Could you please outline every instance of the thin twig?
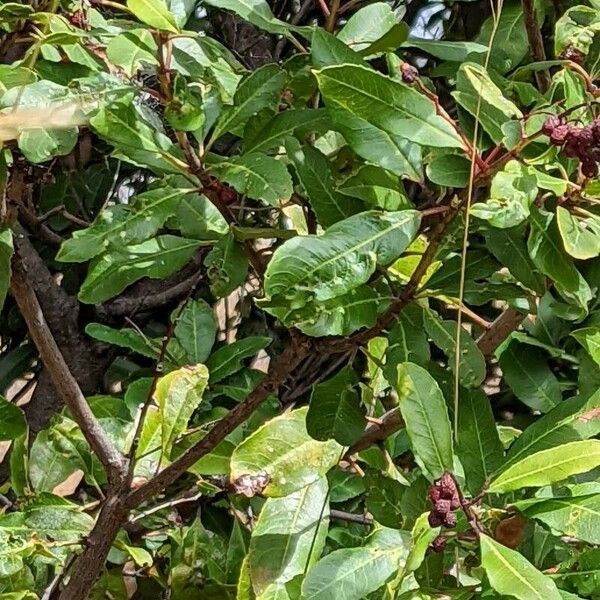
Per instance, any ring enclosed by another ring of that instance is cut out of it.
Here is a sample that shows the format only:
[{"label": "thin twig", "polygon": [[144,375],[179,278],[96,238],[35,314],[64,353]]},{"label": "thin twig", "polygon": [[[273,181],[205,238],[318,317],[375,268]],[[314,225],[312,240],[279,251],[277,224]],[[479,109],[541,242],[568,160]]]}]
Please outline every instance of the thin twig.
[{"label": "thin twig", "polygon": [[104,467],[110,480],[122,478],[126,465],[125,459],[110,440],[91,410],[77,382],[71,373],[49,328],[35,293],[28,281],[26,268],[17,251],[13,260],[13,270],[10,288],[28,328],[30,336],[34,342],[56,389],[69,409],[88,443]]},{"label": "thin twig", "polygon": [[[542,62],[546,60],[546,56],[544,47],[544,43],[540,28],[537,23],[535,11],[534,0],[521,0],[525,26],[533,59],[537,62]],[[535,70],[535,76],[540,92],[545,93],[549,88],[551,84],[551,76],[547,69]]]}]

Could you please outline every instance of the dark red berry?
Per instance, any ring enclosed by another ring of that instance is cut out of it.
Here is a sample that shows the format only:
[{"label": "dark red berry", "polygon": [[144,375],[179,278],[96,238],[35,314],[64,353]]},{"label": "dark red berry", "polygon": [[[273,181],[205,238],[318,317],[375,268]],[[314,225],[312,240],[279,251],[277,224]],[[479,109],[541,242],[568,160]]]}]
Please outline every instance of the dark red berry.
[{"label": "dark red berry", "polygon": [[456,485],[452,476],[448,473],[444,473],[438,482],[441,490],[441,494],[443,498],[450,500],[457,493]]},{"label": "dark red berry", "polygon": [[593,134],[594,140],[596,143],[600,143],[600,119],[595,119],[590,126],[592,130]]},{"label": "dark red berry", "polygon": [[429,489],[429,495],[432,502],[434,505],[441,497],[441,492],[440,488],[436,485],[434,483]]},{"label": "dark red berry", "polygon": [[570,158],[574,158],[578,156],[579,150],[578,145],[576,140],[568,139],[564,146],[564,152],[566,156]]},{"label": "dark red berry", "polygon": [[431,544],[431,549],[435,552],[443,552],[446,546],[447,539],[442,536],[439,536],[435,538]]},{"label": "dark red berry", "polygon": [[428,516],[428,521],[429,525],[433,528],[441,526],[445,521],[445,516],[440,514],[435,511],[431,511]]},{"label": "dark red berry", "polygon": [[449,528],[452,528],[456,526],[457,520],[456,514],[452,512],[448,512],[444,517],[444,525]]},{"label": "dark red berry", "polygon": [[596,177],[598,174],[598,167],[597,163],[590,161],[585,160],[581,164],[581,169],[582,173],[585,177],[592,178]]},{"label": "dark red berry", "polygon": [[447,513],[451,511],[451,500],[445,499],[439,499],[435,504],[435,508],[438,513],[443,514]]},{"label": "dark red berry", "polygon": [[458,493],[456,493],[451,500],[451,510],[455,510],[458,509],[461,505],[460,499]]},{"label": "dark red berry", "polygon": [[547,135],[549,135],[553,132],[555,128],[560,126],[563,124],[561,118],[555,115],[551,115],[546,118],[542,127],[542,132]]},{"label": "dark red berry", "polygon": [[559,145],[563,144],[571,132],[571,127],[568,125],[558,125],[550,134],[550,139],[551,143],[555,145]]}]

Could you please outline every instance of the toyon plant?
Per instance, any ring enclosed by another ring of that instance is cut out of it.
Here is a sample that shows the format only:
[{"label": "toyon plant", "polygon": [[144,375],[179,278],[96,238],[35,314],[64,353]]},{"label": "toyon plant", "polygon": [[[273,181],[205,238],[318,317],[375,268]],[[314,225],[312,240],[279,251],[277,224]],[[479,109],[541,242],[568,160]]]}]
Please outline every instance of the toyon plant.
[{"label": "toyon plant", "polygon": [[34,0],[0,3],[0,581],[0,597],[9,600],[388,600],[477,599],[559,600],[600,598],[600,103],[600,6],[538,0],[400,1],[338,0]]}]

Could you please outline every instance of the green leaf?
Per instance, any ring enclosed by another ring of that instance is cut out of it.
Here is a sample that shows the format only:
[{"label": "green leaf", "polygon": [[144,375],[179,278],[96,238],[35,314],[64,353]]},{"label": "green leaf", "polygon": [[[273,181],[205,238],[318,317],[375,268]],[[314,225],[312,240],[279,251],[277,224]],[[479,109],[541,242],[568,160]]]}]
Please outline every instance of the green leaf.
[{"label": "green leaf", "polygon": [[[460,337],[460,346],[458,350],[460,357],[458,375],[461,385],[467,388],[476,388],[482,383],[486,375],[486,364],[485,359],[470,334],[463,328]],[[455,321],[442,321],[432,310],[424,310],[424,326],[435,345],[441,349],[447,357],[450,368],[455,372],[456,368],[456,351],[457,325]]]},{"label": "green leaf", "polygon": [[140,332],[132,328],[123,328],[119,330],[110,327],[99,323],[88,323],[85,328],[86,334],[97,340],[129,349],[137,353],[150,358],[157,359],[160,353],[161,343],[160,339],[155,339],[145,336]]},{"label": "green leaf", "polygon": [[267,155],[256,153],[250,153],[239,156],[224,158],[212,156],[208,162],[209,168],[209,173],[217,177],[230,185],[238,192],[251,198],[263,200],[269,204],[276,206],[288,200],[293,193],[292,180],[283,162]]},{"label": "green leaf", "polygon": [[211,385],[216,383],[238,371],[243,367],[243,361],[247,358],[254,357],[259,351],[267,347],[271,342],[271,338],[267,337],[254,337],[250,336],[221,347],[210,356],[206,362],[210,375],[210,381]]},{"label": "green leaf", "polygon": [[406,558],[409,542],[407,533],[390,530],[379,530],[370,536],[365,545],[361,547],[335,550],[320,560],[308,573],[302,585],[303,597],[313,600],[361,600],[381,587],[395,573]]},{"label": "green leaf", "polygon": [[127,6],[130,10],[139,20],[148,25],[155,28],[176,33],[179,31],[177,24],[165,1],[163,0],[127,0]]},{"label": "green leaf", "polygon": [[308,197],[319,222],[324,227],[329,227],[344,219],[364,210],[364,205],[358,200],[349,197],[336,190],[330,161],[320,151],[309,145],[301,146],[297,144],[288,144],[287,149],[288,156],[295,168],[298,178]]},{"label": "green leaf", "polygon": [[324,382],[315,385],[312,392],[306,420],[308,434],[315,439],[323,441],[334,439],[343,446],[350,446],[361,437],[366,424],[365,417],[365,409],[362,405],[358,393],[354,388],[358,382],[358,378],[353,370],[349,367],[344,367],[333,377]]},{"label": "green leaf", "polygon": [[344,294],[322,302],[312,300],[300,307],[291,309],[285,305],[265,305],[265,309],[276,317],[287,326],[297,328],[307,335],[319,337],[334,335],[349,335],[363,327],[371,327],[375,325],[378,315],[383,311],[393,297],[390,293],[384,293],[365,284]]},{"label": "green leaf", "polygon": [[[398,18],[390,6],[384,2],[377,2],[366,6],[355,12],[338,34],[337,37],[356,52],[369,51],[373,43],[377,41],[392,30],[398,23]],[[370,50],[369,54],[374,53]]]},{"label": "green leaf", "polygon": [[554,582],[540,572],[519,553],[502,545],[486,535],[481,534],[480,538],[482,566],[486,573],[491,585],[498,593],[523,600],[560,600],[561,596]]},{"label": "green leaf", "polygon": [[250,132],[246,129],[243,141],[243,147],[244,153],[257,152],[269,152],[274,151],[284,144],[285,140],[292,136],[301,139],[312,133],[324,133],[331,128],[331,123],[325,109],[304,109],[288,110],[278,113],[265,124],[261,116],[256,116],[260,121],[261,126],[254,129]]},{"label": "green leaf", "polygon": [[391,211],[412,208],[412,203],[408,198],[398,177],[379,167],[372,165],[363,165],[356,173],[346,179],[338,188],[339,192],[348,196],[363,200],[369,209],[381,209]]},{"label": "green leaf", "polygon": [[333,114],[339,109],[349,112],[391,135],[402,136],[418,144],[437,147],[462,147],[462,141],[448,122],[437,115],[434,104],[413,88],[357,64],[327,67],[315,72],[321,92],[328,108]]},{"label": "green leaf", "polygon": [[590,398],[579,396],[560,402],[556,407],[527,428],[516,440],[509,449],[503,470],[529,455],[553,447],[557,447],[569,442],[582,440],[600,433],[600,391],[596,391]]},{"label": "green leaf", "polygon": [[591,494],[586,496],[572,497],[563,497],[526,500],[515,503],[515,507],[527,517],[540,521],[561,534],[578,539],[591,544],[600,544],[600,494]]},{"label": "green leaf", "polygon": [[269,498],[263,506],[252,534],[249,556],[250,574],[255,594],[261,596],[272,583],[282,584],[305,572],[315,561],[322,552],[327,534],[329,511],[327,498],[328,487],[326,478],[321,478],[310,485],[282,498]]},{"label": "green leaf", "polygon": [[370,473],[365,476],[366,496],[366,508],[376,521],[384,526],[396,529],[400,529],[404,521],[404,517],[401,502],[403,495],[407,488],[401,483],[395,479],[383,476],[381,473]]},{"label": "green leaf", "polygon": [[0,396],[0,440],[12,440],[17,438],[25,433],[27,429],[26,421],[22,410],[14,404],[8,401],[2,396]]},{"label": "green leaf", "polygon": [[511,161],[493,177],[490,193],[490,197],[485,203],[477,203],[472,207],[471,212],[474,216],[487,221],[492,227],[503,228],[510,228],[515,227],[525,221],[529,217],[531,207],[538,193],[537,178],[526,168],[516,161]]},{"label": "green leaf", "polygon": [[537,270],[528,254],[526,242],[524,236],[524,228],[518,228],[501,229],[495,228],[484,232],[486,245],[495,258],[501,262],[519,282],[541,295],[545,288],[543,277]]},{"label": "green leaf", "polygon": [[397,367],[400,363],[409,362],[424,366],[430,361],[430,347],[424,330],[423,317],[423,310],[417,304],[411,304],[400,312],[394,325],[390,331],[388,338],[388,344],[384,369],[384,374],[388,382],[393,386],[397,377]]},{"label": "green leaf", "polygon": [[230,232],[219,240],[207,255],[204,262],[210,283],[211,291],[216,298],[224,298],[245,282],[248,274],[249,261],[242,245],[236,241],[234,235]]},{"label": "green leaf", "polygon": [[585,327],[571,332],[571,336],[575,338],[595,361],[600,365],[600,328],[596,327]]},{"label": "green leaf", "polygon": [[265,280],[265,295],[272,299],[292,300],[295,306],[301,306],[312,300],[321,302],[343,295],[367,281],[377,268],[389,264],[399,256],[413,239],[419,227],[420,215],[417,211],[407,210],[398,212],[380,213],[373,211],[357,214],[332,226],[321,236],[312,235],[296,237],[287,241],[275,251],[266,271]]},{"label": "green leaf", "polygon": [[211,139],[215,140],[223,134],[228,132],[239,134],[243,125],[254,115],[265,108],[275,107],[286,79],[286,73],[276,65],[268,64],[254,71],[241,81],[236,90],[232,106],[225,107],[216,124]]},{"label": "green leaf", "polygon": [[212,307],[203,300],[192,300],[188,301],[183,311],[177,320],[174,335],[186,352],[187,358],[192,364],[204,362],[209,356],[216,337],[217,327]]},{"label": "green leaf", "polygon": [[504,136],[502,126],[508,121],[522,118],[522,114],[515,104],[504,97],[501,90],[495,85],[484,67],[474,63],[463,63],[459,69],[456,81],[456,90],[453,95],[457,102],[476,118],[478,118],[483,128],[490,136],[494,142],[500,143]]},{"label": "green leaf", "polygon": [[244,21],[248,21],[257,27],[273,34],[287,34],[292,27],[288,24],[276,18],[269,7],[268,3],[264,0],[206,0],[206,4],[222,9],[234,12],[241,17]]},{"label": "green leaf", "polygon": [[437,382],[426,370],[415,364],[408,362],[399,365],[397,369],[397,382],[396,389],[399,399],[399,406],[414,453],[433,478],[438,478],[445,472],[451,472],[453,468],[453,452],[452,433],[446,403]]},{"label": "green leaf", "polygon": [[593,215],[588,218],[582,219],[577,219],[566,209],[561,206],[557,206],[556,213],[556,220],[563,242],[565,249],[569,255],[577,259],[589,259],[598,257],[600,254],[600,219]]},{"label": "green leaf", "polygon": [[503,447],[499,437],[489,399],[481,390],[464,390],[461,394],[458,409],[458,431],[456,452],[464,469],[468,490],[474,497],[478,494],[485,481],[502,465],[504,458]]},{"label": "green leaf", "polygon": [[201,402],[203,394],[208,382],[208,370],[202,363],[192,367],[184,367],[169,373],[160,379],[157,384],[154,396],[158,406],[161,426],[161,446],[164,458],[170,458],[172,447],[178,437],[186,430],[190,418]]},{"label": "green leaf", "polygon": [[150,122],[137,106],[129,99],[123,99],[99,110],[90,120],[90,124],[98,135],[117,148],[116,155],[121,158],[136,165],[147,167],[155,173],[160,175],[165,173],[174,174],[187,173],[187,166],[179,149],[163,132],[157,129],[156,123]]},{"label": "green leaf", "polygon": [[361,55],[350,48],[343,41],[321,28],[317,28],[312,35],[311,56],[312,65],[318,68],[335,65],[344,64],[357,64],[367,67],[368,65]]},{"label": "green leaf", "polygon": [[[501,75],[517,67],[530,50],[521,3],[514,1],[509,1],[503,5],[503,9],[497,17],[497,21],[491,16],[485,20],[481,28],[480,35],[473,41],[488,46],[492,39],[491,48],[491,64]],[[535,12],[538,26],[542,25],[544,17],[543,3],[537,3]]]},{"label": "green leaf", "polygon": [[210,200],[205,196],[200,194],[184,195],[180,200],[174,219],[176,222],[176,226],[184,237],[201,240],[207,240],[211,241],[218,240],[223,236],[228,233],[229,227],[223,216]]},{"label": "green leaf", "polygon": [[415,38],[412,37],[402,44],[402,47],[416,48],[425,52],[435,57],[448,61],[464,63],[470,54],[485,54],[487,51],[487,46],[473,42],[463,41],[431,40]]},{"label": "green leaf", "polygon": [[531,230],[528,242],[528,249],[533,262],[540,271],[554,281],[560,294],[568,300],[574,300],[581,306],[585,308],[592,296],[589,286],[574,265],[572,261],[560,245],[560,233],[552,214],[532,208],[530,222]]},{"label": "green leaf", "polygon": [[336,108],[332,116],[336,128],[340,131],[351,148],[360,156],[370,162],[390,171],[398,176],[402,176],[414,181],[422,181],[421,147],[400,135],[392,135],[372,125],[366,119],[361,118],[348,111]]},{"label": "green leaf", "polygon": [[0,310],[3,307],[10,283],[11,271],[11,259],[14,251],[12,231],[8,228],[0,228]]},{"label": "green leaf", "polygon": [[444,186],[456,188],[463,188],[467,186],[471,170],[471,164],[469,160],[463,156],[452,154],[442,154],[434,157],[432,161],[428,164],[426,169],[427,177],[434,183]]},{"label": "green leaf", "polygon": [[550,369],[542,352],[535,348],[512,340],[507,348],[503,350],[498,360],[505,380],[517,398],[532,409],[547,412],[556,406],[561,401],[562,396],[558,380]]},{"label": "green leaf", "polygon": [[164,278],[183,267],[190,259],[200,244],[200,242],[170,235],[162,235],[137,245],[108,252],[94,259],[90,264],[90,269],[86,278],[81,287],[78,297],[81,302],[89,304],[99,303],[117,295],[129,285],[144,277],[155,278]]},{"label": "green leaf", "polygon": [[571,476],[589,471],[600,465],[600,440],[586,440],[567,443],[560,446],[540,451],[525,457],[505,469],[493,479],[488,489],[490,493],[502,493],[527,487],[540,487],[561,481]]},{"label": "green leaf", "polygon": [[89,227],[74,232],[72,237],[63,242],[55,259],[64,262],[85,262],[101,253],[111,246],[124,246],[134,243],[139,243],[155,235],[158,230],[172,213],[177,211],[180,202],[186,196],[186,191],[169,187],[162,187],[138,195],[131,199],[128,205],[116,205],[103,210],[93,223]]},{"label": "green leaf", "polygon": [[80,465],[73,459],[72,455],[66,453],[63,448],[58,447],[52,440],[51,431],[47,429],[38,433],[33,442],[31,447],[29,461],[29,476],[33,489],[38,492],[45,491],[51,491],[78,469]]},{"label": "green leaf", "polygon": [[[44,162],[56,156],[63,156],[69,154],[77,143],[78,133],[77,125],[82,125],[86,121],[74,102],[73,96],[69,97],[69,93],[67,88],[47,80],[42,80],[22,86],[13,87],[0,97],[0,109],[9,107],[14,108],[37,110],[50,114],[50,110],[57,115],[57,119],[50,119],[50,124],[47,129],[39,127],[19,129],[17,141],[19,148],[27,160],[33,163],[39,163]],[[61,127],[57,127],[54,123],[61,120]]]},{"label": "green leaf", "polygon": [[242,442],[234,451],[231,458],[231,480],[235,482],[245,477],[255,477],[266,473],[269,482],[262,493],[268,497],[286,496],[315,482],[337,463],[341,455],[342,447],[335,441],[320,442],[311,438],[306,431],[306,420],[307,408],[301,408],[274,418],[262,426]]}]

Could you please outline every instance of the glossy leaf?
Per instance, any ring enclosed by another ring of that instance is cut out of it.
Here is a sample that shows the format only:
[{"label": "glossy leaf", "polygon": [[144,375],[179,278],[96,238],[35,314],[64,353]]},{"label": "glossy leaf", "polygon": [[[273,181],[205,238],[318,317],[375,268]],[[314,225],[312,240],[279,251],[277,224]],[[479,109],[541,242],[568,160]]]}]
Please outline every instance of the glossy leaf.
[{"label": "glossy leaf", "polygon": [[146,24],[159,29],[174,32],[178,31],[177,25],[173,16],[164,0],[127,0],[127,6],[136,17]]},{"label": "glossy leaf", "polygon": [[262,493],[269,497],[286,496],[315,482],[329,470],[339,460],[342,448],[338,443],[332,440],[325,442],[316,441],[309,436],[306,430],[306,407],[273,418],[244,440],[234,451],[231,458],[231,480],[235,482],[240,478],[246,476],[255,477],[266,473],[269,482]]},{"label": "glossy leaf", "polygon": [[557,405],[561,400],[562,396],[557,378],[551,371],[543,354],[538,349],[513,341],[508,346],[499,357],[499,363],[506,381],[516,396],[525,404],[536,410],[547,412]]},{"label": "glossy leaf", "polygon": [[335,600],[342,597],[348,600],[360,600],[383,585],[397,571],[399,566],[406,558],[407,552],[408,536],[404,533],[388,530],[380,530],[373,533],[364,546],[356,548],[346,548],[334,551],[323,558],[309,571],[302,585],[303,596],[315,600]]},{"label": "glossy leaf", "polygon": [[273,34],[284,34],[288,32],[289,28],[288,24],[274,17],[274,16],[268,4],[265,0],[207,0],[207,4],[221,9],[230,10],[234,12],[247,21],[259,28]]},{"label": "glossy leaf", "polygon": [[483,128],[497,144],[504,136],[502,127],[508,120],[521,118],[522,114],[515,104],[504,97],[501,90],[493,82],[483,66],[473,63],[463,63],[458,72],[456,85],[457,91],[453,93],[459,104],[474,116],[478,118]]},{"label": "glossy leaf", "polygon": [[161,345],[160,340],[147,337],[140,332],[132,328],[123,328],[118,330],[99,323],[89,323],[85,329],[86,334],[97,340],[126,348],[147,357],[157,359],[160,353]]},{"label": "glossy leaf", "polygon": [[271,584],[282,584],[301,574],[314,563],[324,547],[327,530],[329,511],[327,499],[328,488],[326,479],[322,478],[309,485],[291,494],[281,498],[270,498],[265,502],[252,534],[250,545],[249,566],[254,592],[259,596],[265,592]]},{"label": "glossy leaf", "polygon": [[367,281],[378,265],[384,266],[396,259],[414,238],[421,218],[416,211],[406,210],[388,213],[367,212],[353,216],[331,227],[321,236],[299,236],[287,241],[275,251],[266,271],[265,292],[269,298],[293,298],[298,305],[304,304],[309,300],[323,301],[343,295]]},{"label": "glossy leaf", "polygon": [[18,406],[8,401],[2,396],[0,396],[0,440],[13,440],[24,434],[27,430],[27,426],[23,412]]},{"label": "glossy leaf", "polygon": [[209,356],[216,337],[217,327],[213,313],[213,309],[203,300],[190,300],[185,306],[182,313],[178,317],[174,331],[174,335],[186,352],[186,356],[191,364],[201,363],[205,361]]},{"label": "glossy leaf", "polygon": [[237,192],[254,199],[259,199],[276,206],[288,200],[292,194],[292,180],[284,164],[280,161],[269,156],[257,153],[252,153],[221,159],[210,159],[210,173],[232,186]]},{"label": "glossy leaf", "polygon": [[535,519],[545,524],[555,531],[559,532],[563,535],[570,536],[591,544],[598,544],[600,539],[600,495],[596,494],[591,495],[570,497],[569,496],[518,502],[516,506],[520,512],[529,518]]},{"label": "glossy leaf", "polygon": [[287,148],[288,156],[293,164],[299,180],[309,199],[311,207],[315,213],[320,224],[326,227],[333,225],[342,220],[364,210],[364,205],[360,200],[346,196],[335,189],[335,184],[329,160],[319,151],[308,145],[302,147],[290,144]]},{"label": "glossy leaf", "polygon": [[[233,105],[225,108],[221,114],[216,124],[211,139],[216,139],[226,132],[238,133],[243,125],[254,115],[263,109],[274,106],[286,79],[285,73],[275,65],[270,64],[258,69],[247,76],[238,86],[233,101]],[[250,2],[255,2],[267,5],[261,0],[243,0]],[[235,3],[242,6],[243,2]]]},{"label": "glossy leaf", "polygon": [[92,261],[90,269],[86,278],[82,285],[78,296],[81,302],[95,304],[111,298],[142,277],[163,278],[183,267],[190,259],[200,244],[196,241],[169,235],[162,235],[140,244],[104,253]]},{"label": "glossy leaf", "polygon": [[480,539],[482,565],[492,586],[498,593],[508,595],[523,600],[560,600],[561,596],[556,586],[552,580],[540,572],[519,553],[504,546],[486,535],[481,534]]},{"label": "glossy leaf", "polygon": [[351,446],[362,434],[366,424],[365,417],[365,409],[362,405],[358,393],[354,388],[358,382],[357,376],[349,367],[342,369],[333,377],[314,386],[306,419],[307,432],[315,439],[323,441],[334,439],[343,446]]},{"label": "glossy leaf", "polygon": [[423,368],[413,363],[408,362],[398,365],[396,390],[399,398],[399,407],[404,420],[414,454],[434,478],[440,477],[444,472],[453,470],[453,448],[451,427],[445,400],[435,379]]},{"label": "glossy leaf", "polygon": [[219,348],[210,356],[206,362],[210,375],[210,379],[211,385],[218,382],[241,369],[243,365],[243,361],[248,358],[253,357],[261,350],[265,348],[271,343],[271,339],[267,337],[247,337]]},{"label": "glossy leaf", "polygon": [[244,153],[257,152],[271,152],[277,150],[290,137],[297,137],[302,138],[313,132],[323,133],[332,126],[325,109],[298,109],[296,110],[288,110],[278,113],[265,124],[262,118],[260,118],[260,126],[250,132],[245,131],[244,140]]},{"label": "glossy leaf", "polygon": [[[458,350],[460,357],[458,376],[462,386],[469,388],[478,387],[484,380],[486,373],[486,365],[484,357],[471,336],[467,331],[463,330],[460,336],[460,346]],[[427,332],[433,341],[444,353],[447,357],[450,368],[454,371],[456,367],[456,323],[452,321],[442,321],[436,314],[429,310],[424,310],[424,325]]]},{"label": "glossy leaf", "polygon": [[210,284],[211,290],[216,297],[226,297],[245,282],[248,274],[249,261],[242,245],[238,243],[232,233],[228,233],[218,241],[210,252],[206,255],[205,264]]},{"label": "glossy leaf", "polygon": [[112,246],[124,246],[134,243],[139,243],[153,236],[172,213],[177,211],[180,202],[185,196],[185,191],[168,187],[163,187],[137,195],[127,206],[121,205],[110,207],[103,211],[96,221],[87,228],[75,231],[72,237],[63,243],[57,255],[57,260],[64,262],[84,262],[96,256]]},{"label": "glossy leaf", "polygon": [[589,471],[600,465],[600,440],[586,440],[567,443],[561,446],[539,451],[523,458],[502,471],[498,476],[493,479],[488,489],[491,492],[505,492],[520,489],[526,487],[539,487],[563,480],[573,475]]},{"label": "glossy leaf", "polygon": [[594,216],[581,220],[576,218],[565,208],[558,206],[556,210],[556,218],[558,227],[567,253],[577,259],[587,259],[594,258],[600,255],[600,219]]},{"label": "glossy leaf", "polygon": [[202,400],[203,394],[208,382],[208,370],[204,365],[200,364],[193,367],[185,367],[169,373],[160,379],[157,384],[154,396],[158,406],[161,426],[161,446],[164,457],[169,458],[172,447],[178,436],[186,430],[189,419]]},{"label": "glossy leaf", "polygon": [[334,114],[338,108],[354,115],[389,134],[402,136],[418,144],[439,147],[462,147],[462,142],[452,127],[444,120],[436,114],[435,107],[414,89],[371,70],[357,65],[345,65],[324,68],[315,72],[322,93],[328,108]]},{"label": "glossy leaf", "polygon": [[478,390],[471,390],[461,392],[458,408],[458,438],[456,452],[464,468],[468,489],[474,496],[478,494],[483,485],[500,466],[504,459],[503,447],[500,440],[489,400],[485,394]]}]

